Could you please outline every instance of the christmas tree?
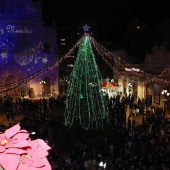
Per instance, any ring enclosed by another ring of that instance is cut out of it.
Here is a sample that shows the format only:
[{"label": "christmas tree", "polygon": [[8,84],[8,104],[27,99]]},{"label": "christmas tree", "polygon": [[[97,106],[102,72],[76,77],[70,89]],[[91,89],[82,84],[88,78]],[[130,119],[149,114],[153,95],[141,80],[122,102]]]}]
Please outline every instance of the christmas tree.
[{"label": "christmas tree", "polygon": [[67,93],[66,100],[66,106],[64,115],[65,125],[65,126],[70,127],[74,126],[75,125],[80,127],[86,130],[95,129],[102,129],[108,113],[107,105],[101,89],[101,82],[102,78],[99,71],[98,67],[96,63],[92,48],[88,34],[85,34],[85,35],[79,47],[77,55],[75,62],[74,67],[70,76],[70,82]]}]

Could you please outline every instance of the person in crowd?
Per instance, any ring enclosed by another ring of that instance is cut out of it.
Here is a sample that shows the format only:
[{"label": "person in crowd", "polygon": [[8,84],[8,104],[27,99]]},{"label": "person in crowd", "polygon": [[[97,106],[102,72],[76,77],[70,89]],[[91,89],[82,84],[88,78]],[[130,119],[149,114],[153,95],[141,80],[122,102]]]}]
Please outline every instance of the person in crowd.
[{"label": "person in crowd", "polygon": [[8,112],[7,110],[6,117],[9,123],[10,120],[10,116],[9,111]]},{"label": "person in crowd", "polygon": [[139,107],[137,105],[135,112],[136,112],[136,116],[139,116]]},{"label": "person in crowd", "polygon": [[136,110],[134,106],[133,105],[131,112],[132,113],[132,117],[135,118],[136,116]]},{"label": "person in crowd", "polygon": [[[51,107],[48,106],[46,111],[38,109],[35,103],[29,103],[31,110],[25,112],[23,120],[20,122],[22,129],[26,129],[30,132],[36,132],[30,136],[35,139],[40,137],[46,141],[53,148],[49,151],[48,160],[52,166],[52,170],[86,170],[84,169],[95,170],[103,169],[103,165],[106,165],[105,169],[112,170],[117,170],[121,169],[128,170],[132,169],[147,170],[153,169],[166,170],[170,169],[170,154],[169,150],[170,142],[170,132],[169,134],[170,125],[166,118],[161,114],[163,110],[155,108],[155,113],[151,116],[143,115],[142,122],[146,122],[144,123],[138,124],[129,117],[128,122],[128,129],[124,124],[126,120],[124,117],[126,114],[126,110],[122,102],[113,103],[112,114],[114,109],[114,115],[112,118],[116,118],[119,123],[115,129],[109,127],[101,131],[97,130],[93,131],[85,131],[75,128],[69,129],[69,134],[75,134],[73,138],[69,135],[65,133],[68,129],[63,125],[63,121],[57,114],[60,107],[56,108],[54,104],[51,103]],[[98,166],[102,161],[102,166]],[[69,146],[69,142],[73,144]],[[25,105],[28,105],[27,100]],[[50,102],[56,102],[55,100]]]},{"label": "person in crowd", "polygon": [[147,107],[147,115],[150,116],[151,114],[152,109],[150,105]]}]

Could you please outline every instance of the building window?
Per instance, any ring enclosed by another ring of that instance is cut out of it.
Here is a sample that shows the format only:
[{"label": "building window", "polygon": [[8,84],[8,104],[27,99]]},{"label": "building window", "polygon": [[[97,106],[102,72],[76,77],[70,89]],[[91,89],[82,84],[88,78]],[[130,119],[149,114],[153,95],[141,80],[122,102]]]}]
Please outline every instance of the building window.
[{"label": "building window", "polygon": [[9,14],[13,14],[13,4],[11,3],[7,3],[7,11],[5,11]]},{"label": "building window", "polygon": [[49,53],[49,44],[50,43],[46,42],[44,44],[44,53]]},{"label": "building window", "polygon": [[14,11],[15,15],[21,15],[21,8],[20,4],[16,3],[14,6]]},{"label": "building window", "polygon": [[5,11],[5,6],[4,2],[0,2],[0,14],[3,14]]}]

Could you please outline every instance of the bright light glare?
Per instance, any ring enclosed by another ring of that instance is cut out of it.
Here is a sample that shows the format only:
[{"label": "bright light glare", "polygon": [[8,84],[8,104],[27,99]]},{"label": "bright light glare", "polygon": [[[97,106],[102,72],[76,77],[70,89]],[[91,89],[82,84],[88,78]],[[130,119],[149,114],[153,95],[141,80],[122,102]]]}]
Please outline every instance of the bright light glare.
[{"label": "bright light glare", "polygon": [[104,168],[106,168],[106,163],[100,162],[99,165],[100,166]]}]

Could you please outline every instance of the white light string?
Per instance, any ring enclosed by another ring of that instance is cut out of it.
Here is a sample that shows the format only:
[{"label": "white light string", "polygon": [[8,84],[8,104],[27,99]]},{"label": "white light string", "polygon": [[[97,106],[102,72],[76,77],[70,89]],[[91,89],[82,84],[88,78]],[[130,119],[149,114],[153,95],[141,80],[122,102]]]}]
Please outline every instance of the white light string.
[{"label": "white light string", "polygon": [[[116,69],[112,66],[112,60],[114,60],[117,65],[123,67],[123,68],[133,66],[122,59],[122,58],[109,51],[103,46],[99,43],[92,37],[89,34],[85,33],[76,43],[69,51],[68,53],[63,56],[59,59],[56,60],[43,69],[28,76],[20,79],[16,81],[6,85],[0,86],[0,94],[4,93],[5,92],[10,91],[15,89],[35,78],[43,74],[54,67],[59,65],[62,61],[68,58],[70,58],[71,55],[80,44],[86,35],[87,36],[88,36],[94,48],[97,52],[102,58],[109,67],[117,74],[124,77],[132,80],[133,81],[137,81],[137,82],[141,80],[142,82],[145,81],[145,83],[153,82],[156,83],[170,84],[170,81],[166,79],[160,78],[167,70],[167,68],[160,74],[157,76],[155,76],[149,73],[143,71],[139,72],[131,71],[131,75],[125,75]],[[137,75],[140,79],[139,80],[135,80],[131,77],[132,75],[137,77]]]}]

